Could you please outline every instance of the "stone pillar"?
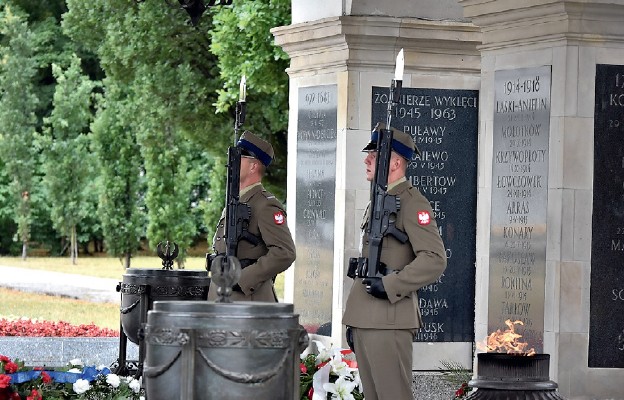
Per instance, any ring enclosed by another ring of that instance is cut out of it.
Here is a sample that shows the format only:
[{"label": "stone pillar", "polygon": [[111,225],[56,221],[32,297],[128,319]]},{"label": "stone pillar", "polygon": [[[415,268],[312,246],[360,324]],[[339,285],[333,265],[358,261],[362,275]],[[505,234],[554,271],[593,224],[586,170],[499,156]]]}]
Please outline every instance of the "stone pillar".
[{"label": "stone pillar", "polygon": [[[621,81],[624,74],[624,2],[620,0],[573,1],[567,0],[535,0],[516,2],[497,0],[460,0],[465,15],[482,30],[481,60],[479,190],[477,224],[477,270],[476,339],[485,338],[505,314],[512,318],[531,320],[541,333],[529,332],[539,350],[551,355],[551,378],[558,383],[560,394],[569,399],[624,399],[621,382],[624,377],[623,301],[619,294],[624,286],[621,251],[622,237],[623,152],[624,88]],[[523,150],[546,155],[539,158],[509,159]],[[504,216],[499,204],[514,204]]]},{"label": "stone pillar", "polygon": [[[313,330],[326,321],[331,323],[330,342],[344,346],[344,328],[341,323],[344,305],[352,280],[346,277],[347,259],[358,255],[361,218],[369,198],[369,183],[365,180],[362,149],[369,140],[372,126],[373,87],[388,87],[393,77],[397,53],[403,48],[405,55],[404,88],[450,89],[477,90],[480,85],[480,57],[476,46],[480,43],[480,34],[475,26],[461,16],[462,9],[455,0],[379,1],[364,0],[348,2],[293,0],[293,24],[272,30],[277,42],[290,56],[290,94],[288,168],[288,208],[298,253],[295,265],[286,276],[285,300],[295,303],[295,311],[305,316],[303,324]],[[441,367],[440,360],[455,361],[470,365],[472,358],[472,343],[421,343],[415,343],[415,370],[436,370]]]}]

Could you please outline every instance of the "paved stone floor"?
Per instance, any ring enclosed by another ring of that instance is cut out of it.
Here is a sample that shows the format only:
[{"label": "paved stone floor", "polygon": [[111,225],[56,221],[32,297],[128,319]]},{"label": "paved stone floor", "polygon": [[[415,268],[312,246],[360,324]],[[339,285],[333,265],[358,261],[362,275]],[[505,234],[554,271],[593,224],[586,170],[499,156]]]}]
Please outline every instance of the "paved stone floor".
[{"label": "paved stone floor", "polygon": [[70,298],[81,299],[94,302],[106,302],[119,304],[121,299],[120,294],[116,291],[116,287],[119,281],[114,279],[99,278],[76,274],[68,274],[56,272],[21,268],[0,265],[0,287],[4,287],[29,292],[65,296]]}]

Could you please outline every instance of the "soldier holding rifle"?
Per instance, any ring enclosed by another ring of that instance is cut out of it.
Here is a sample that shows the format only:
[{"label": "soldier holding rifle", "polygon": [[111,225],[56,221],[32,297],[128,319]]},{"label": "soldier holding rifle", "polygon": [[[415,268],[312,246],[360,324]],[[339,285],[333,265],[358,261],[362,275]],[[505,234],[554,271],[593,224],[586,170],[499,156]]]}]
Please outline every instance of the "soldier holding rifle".
[{"label": "soldier holding rifle", "polygon": [[[242,269],[240,277],[232,289],[231,299],[235,301],[254,301],[277,302],[273,281],[276,275],[286,270],[295,261],[295,246],[287,224],[284,206],[269,192],[262,186],[262,179],[274,156],[274,151],[271,144],[249,131],[245,131],[229,150],[228,157],[228,174],[226,196],[226,204],[218,224],[213,240],[213,254],[208,255],[208,265],[217,254],[237,258]],[[235,134],[244,120],[244,77],[241,86],[241,98],[237,105],[237,115],[235,129]],[[218,299],[217,286],[212,282],[209,291],[208,300]]]},{"label": "soldier holding rifle", "polygon": [[[418,150],[409,135],[380,123],[373,130],[370,143],[362,150],[367,153],[365,160],[367,181],[371,181],[371,201],[366,210],[361,226],[362,233],[359,258],[351,258],[348,274],[354,281],[346,303],[343,322],[347,327],[347,342],[356,354],[366,400],[412,400],[412,382],[413,338],[418,328],[422,326],[417,290],[436,281],[446,268],[445,250],[429,201],[406,178],[407,164]],[[393,81],[390,98],[388,126],[390,122],[391,103],[398,95],[393,93],[400,84]]]}]

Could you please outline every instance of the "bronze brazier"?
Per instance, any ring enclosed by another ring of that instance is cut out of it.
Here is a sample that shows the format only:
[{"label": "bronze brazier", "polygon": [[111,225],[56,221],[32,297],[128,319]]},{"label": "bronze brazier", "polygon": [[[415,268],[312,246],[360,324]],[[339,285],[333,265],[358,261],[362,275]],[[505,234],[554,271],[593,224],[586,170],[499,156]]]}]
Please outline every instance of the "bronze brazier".
[{"label": "bronze brazier", "polygon": [[[121,295],[120,320],[120,350],[115,373],[122,374],[134,373],[137,377],[142,375],[142,368],[145,355],[145,345],[140,330],[147,321],[148,310],[152,309],[154,301],[165,300],[176,300],[183,301],[206,300],[210,283],[208,271],[194,270],[172,270],[171,266],[177,254],[177,245],[174,244],[174,253],[162,252],[159,245],[158,254],[163,260],[163,269],[128,268],[117,288]],[[139,359],[136,363],[126,360],[127,340],[139,345]]]}]

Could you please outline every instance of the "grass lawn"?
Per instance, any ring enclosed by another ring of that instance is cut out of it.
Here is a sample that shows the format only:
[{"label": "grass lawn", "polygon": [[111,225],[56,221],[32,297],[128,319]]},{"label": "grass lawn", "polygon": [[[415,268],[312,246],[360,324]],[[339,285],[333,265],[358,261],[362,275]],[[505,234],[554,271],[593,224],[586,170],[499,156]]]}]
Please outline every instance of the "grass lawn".
[{"label": "grass lawn", "polygon": [[[119,304],[111,304],[95,303],[61,297],[19,292],[0,287],[0,318],[16,318],[24,317],[40,319],[51,321],[65,321],[74,324],[88,324],[92,323],[103,328],[119,329]],[[115,279],[122,280],[124,272],[123,264],[117,258],[103,257],[88,257],[78,258],[76,265],[72,265],[69,257],[32,257],[24,261],[18,257],[0,257],[0,265],[23,268],[37,269]],[[131,268],[162,268],[162,263],[159,257],[134,257],[131,264]],[[204,270],[205,257],[189,257],[185,264],[185,269]],[[275,285],[278,298],[283,298],[283,277],[281,273],[277,278]]]},{"label": "grass lawn", "polygon": [[62,321],[68,322],[74,325],[87,324],[93,324],[102,328],[108,328],[118,331],[120,323],[119,305],[110,303],[92,303],[85,301],[32,293],[15,291],[10,289],[0,288],[0,301],[3,305],[0,311],[0,318],[6,318],[11,319],[24,317],[55,322]]}]

